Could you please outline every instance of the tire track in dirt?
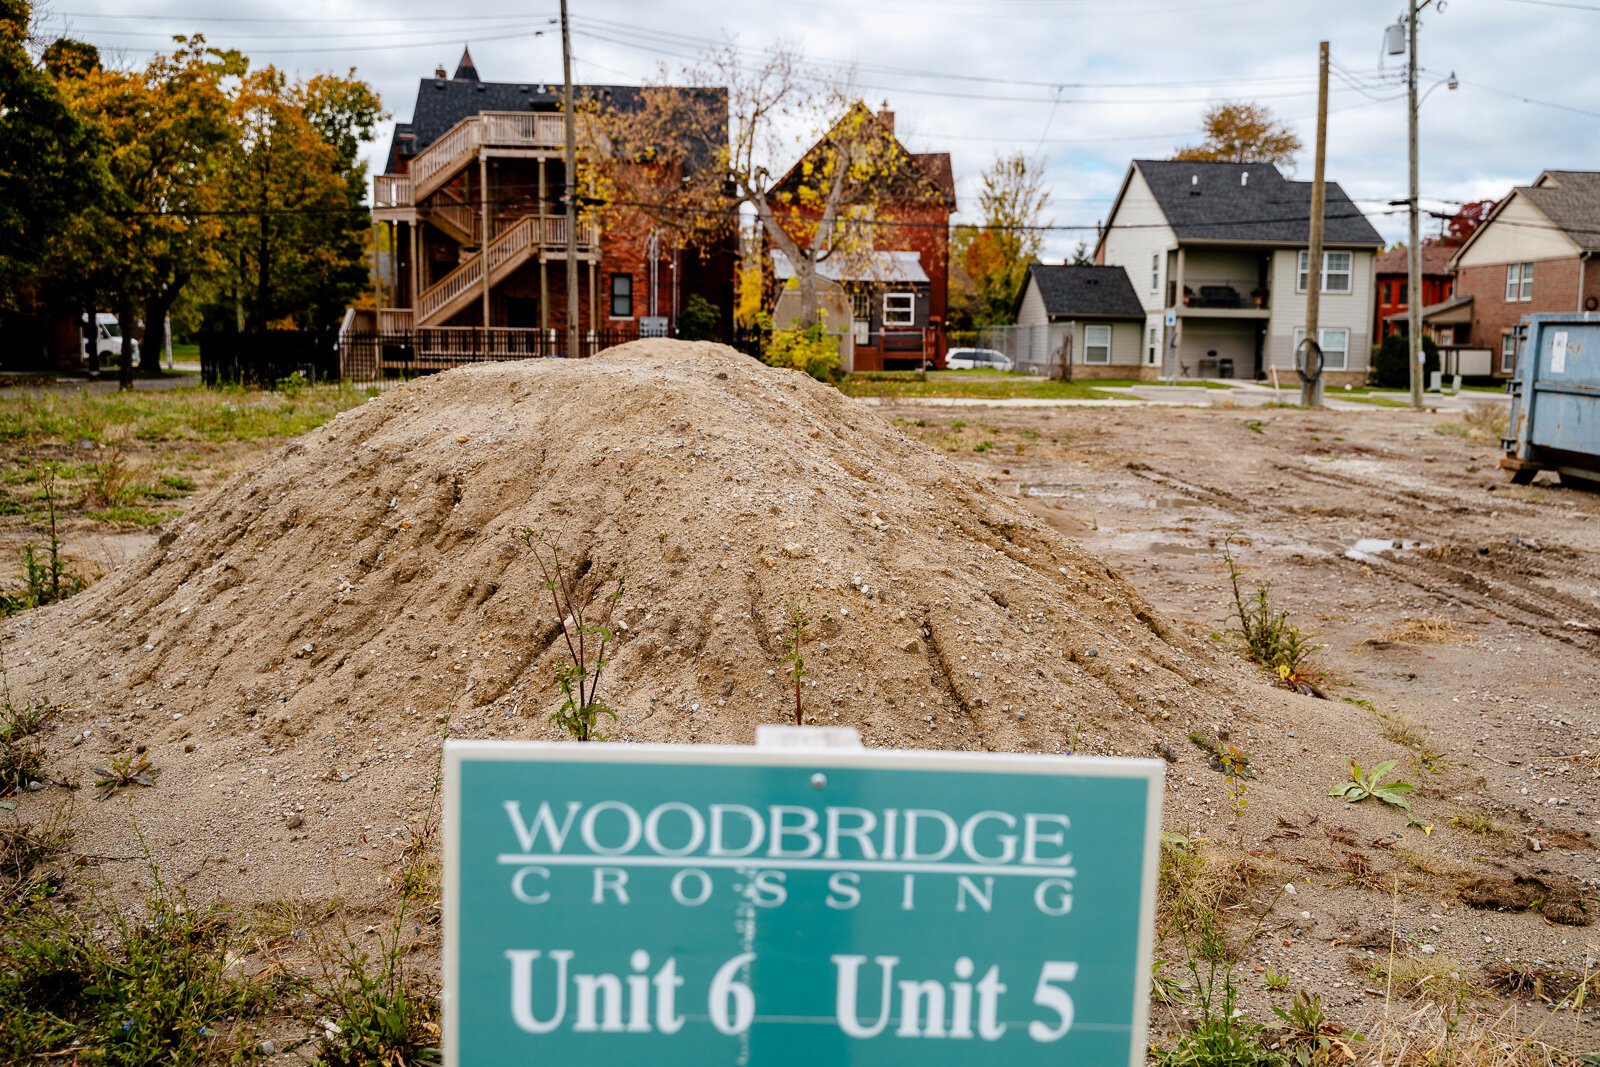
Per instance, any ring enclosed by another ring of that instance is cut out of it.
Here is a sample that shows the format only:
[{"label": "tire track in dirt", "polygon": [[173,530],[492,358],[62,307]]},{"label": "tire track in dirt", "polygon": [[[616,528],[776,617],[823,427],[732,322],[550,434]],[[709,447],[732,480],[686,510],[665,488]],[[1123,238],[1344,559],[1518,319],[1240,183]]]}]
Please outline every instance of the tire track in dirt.
[{"label": "tire track in dirt", "polygon": [[[1600,609],[1547,584],[1555,578],[1542,568],[1524,577],[1501,564],[1490,574],[1476,567],[1476,548],[1444,545],[1431,556],[1420,554],[1402,561],[1376,556],[1360,561],[1337,555],[1328,557],[1337,565],[1368,569],[1441,598],[1455,600],[1505,621],[1578,648],[1592,649],[1600,644]],[[1281,468],[1284,473],[1338,489],[1382,498],[1404,509],[1424,512],[1413,521],[1425,528],[1438,515],[1471,513],[1473,509],[1462,503],[1443,505],[1424,498],[1439,496],[1422,490],[1409,494],[1394,491],[1365,478],[1289,464]],[[1164,472],[1137,460],[1126,465],[1129,472],[1164,489],[1207,501],[1222,510],[1303,522],[1291,509],[1268,498],[1246,499],[1230,491]],[[1550,546],[1544,551],[1558,551],[1574,566],[1559,576],[1565,578],[1594,574],[1599,563],[1584,565],[1592,557],[1568,546]],[[1497,501],[1496,511],[1542,515],[1528,504]],[[1451,563],[1437,553],[1455,552],[1470,563]],[[1584,627],[1567,626],[1569,619],[1579,621]]]}]

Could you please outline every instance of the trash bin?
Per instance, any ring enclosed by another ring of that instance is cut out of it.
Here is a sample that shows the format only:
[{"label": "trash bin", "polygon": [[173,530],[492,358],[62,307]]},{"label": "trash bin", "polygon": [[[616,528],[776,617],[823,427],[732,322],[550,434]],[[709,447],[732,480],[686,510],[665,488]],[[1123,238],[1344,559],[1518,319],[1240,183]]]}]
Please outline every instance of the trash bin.
[{"label": "trash bin", "polygon": [[1513,483],[1526,484],[1541,470],[1558,471],[1563,482],[1600,490],[1600,314],[1536,314],[1524,317],[1519,333],[1516,369],[1511,384],[1512,401],[1501,467],[1511,473]]}]

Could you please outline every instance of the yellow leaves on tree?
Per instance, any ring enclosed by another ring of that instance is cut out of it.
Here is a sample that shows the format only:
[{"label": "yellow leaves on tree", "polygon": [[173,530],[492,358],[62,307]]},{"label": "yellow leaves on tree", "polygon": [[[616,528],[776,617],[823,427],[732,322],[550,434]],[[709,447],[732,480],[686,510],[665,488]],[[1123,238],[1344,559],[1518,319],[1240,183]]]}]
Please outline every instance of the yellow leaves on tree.
[{"label": "yellow leaves on tree", "polygon": [[1253,163],[1291,164],[1303,144],[1293,131],[1279,121],[1266,106],[1248,103],[1229,103],[1214,106],[1206,113],[1202,126],[1205,139],[1200,145],[1179,149],[1173,157],[1178,160]]}]

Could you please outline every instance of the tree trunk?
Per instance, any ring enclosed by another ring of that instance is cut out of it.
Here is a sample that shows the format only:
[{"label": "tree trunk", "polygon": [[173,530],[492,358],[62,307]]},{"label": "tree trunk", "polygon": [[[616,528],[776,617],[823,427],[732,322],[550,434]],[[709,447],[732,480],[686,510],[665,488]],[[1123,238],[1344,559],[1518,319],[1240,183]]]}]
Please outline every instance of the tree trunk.
[{"label": "tree trunk", "polygon": [[820,322],[817,273],[814,265],[808,258],[794,265],[799,285],[801,310],[799,325],[801,329],[806,329]]},{"label": "tree trunk", "polygon": [[141,370],[145,376],[158,376],[162,373],[161,358],[165,351],[167,340],[167,318],[178,294],[178,288],[174,286],[166,289],[161,295],[149,297],[145,302],[144,311],[145,332]]},{"label": "tree trunk", "polygon": [[121,345],[119,361],[119,388],[124,391],[133,389],[134,372],[133,359],[133,328],[135,323],[134,306],[131,300],[120,300],[117,316],[121,334]]}]

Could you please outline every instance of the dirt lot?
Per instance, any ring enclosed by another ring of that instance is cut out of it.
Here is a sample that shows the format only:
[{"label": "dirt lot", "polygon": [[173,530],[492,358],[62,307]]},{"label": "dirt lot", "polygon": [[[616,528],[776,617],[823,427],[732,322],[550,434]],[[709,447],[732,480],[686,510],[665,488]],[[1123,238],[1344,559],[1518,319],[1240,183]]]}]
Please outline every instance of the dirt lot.
[{"label": "dirt lot", "polygon": [[[1563,488],[1543,476],[1530,488],[1512,487],[1497,468],[1493,434],[1438,414],[1154,408],[938,411],[906,405],[887,410],[904,429],[983,471],[994,485],[1113,566],[1164,616],[1213,639],[1226,629],[1231,605],[1223,553],[1228,541],[1248,581],[1269,581],[1273,603],[1327,644],[1320,662],[1332,700],[1366,701],[1395,747],[1381,752],[1310,750],[1283,766],[1257,765],[1263,779],[1286,775],[1305,778],[1304,806],[1242,821],[1235,844],[1274,870],[1263,884],[1300,883],[1293,899],[1281,899],[1271,922],[1286,928],[1281,944],[1265,937],[1256,971],[1288,970],[1292,986],[1310,980],[1349,1023],[1380,1010],[1389,993],[1383,965],[1394,931],[1410,969],[1393,968],[1397,980],[1433,972],[1436,983],[1458,973],[1472,987],[1506,986],[1511,971],[1596,970],[1597,928],[1557,925],[1546,915],[1517,911],[1514,891],[1483,899],[1478,882],[1531,877],[1581,882],[1600,883],[1600,663],[1600,495]],[[1325,796],[1352,756],[1366,764],[1403,755],[1395,775],[1417,784],[1416,813],[1433,831],[1423,834],[1396,813],[1392,833],[1377,837],[1339,825],[1351,812]],[[1568,1050],[1597,1045],[1592,1021],[1579,1030],[1570,1017],[1530,1025]],[[1206,774],[1197,750],[1189,749],[1172,770],[1189,780]],[[1168,814],[1168,830],[1185,831],[1180,801]]]}]

